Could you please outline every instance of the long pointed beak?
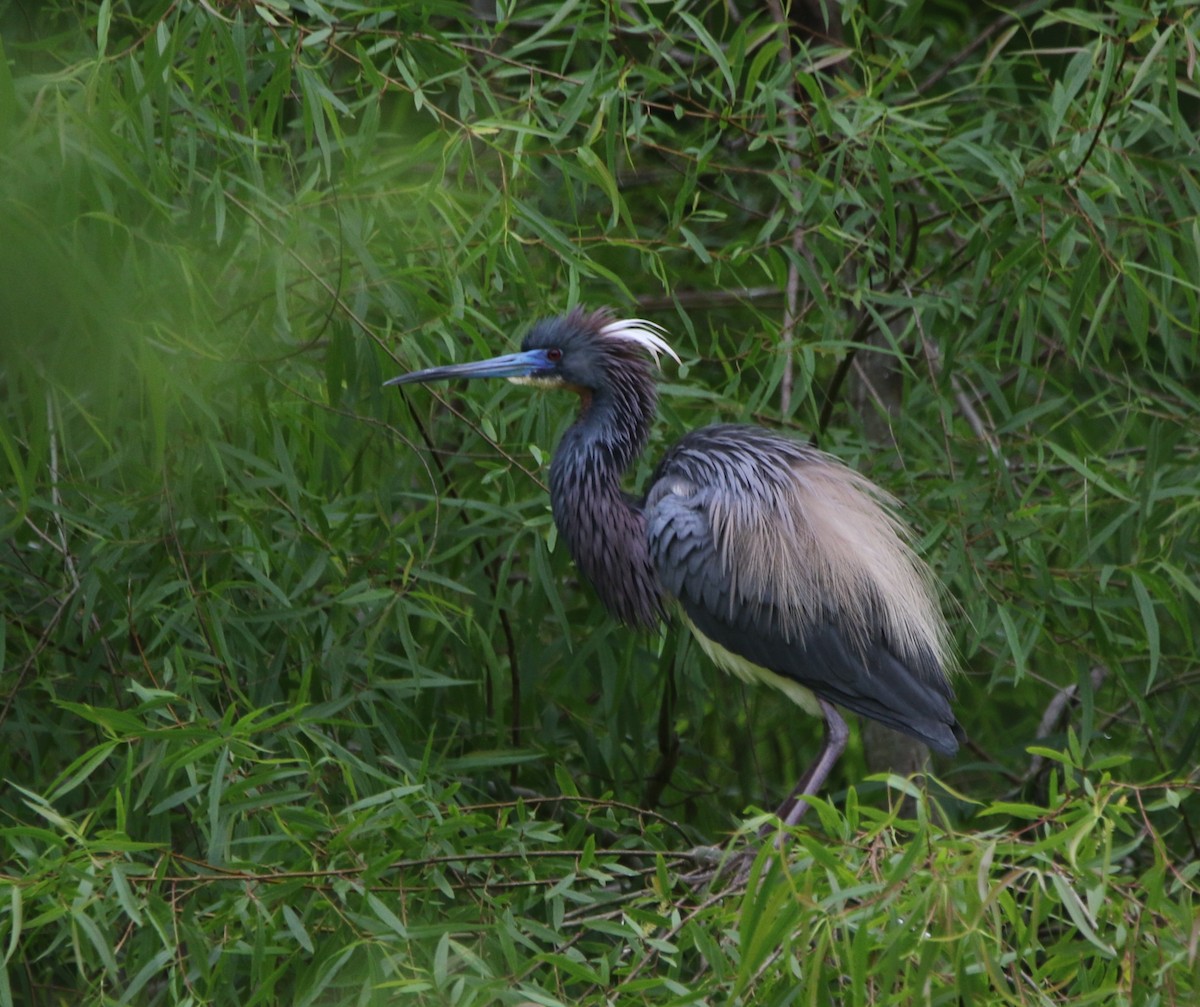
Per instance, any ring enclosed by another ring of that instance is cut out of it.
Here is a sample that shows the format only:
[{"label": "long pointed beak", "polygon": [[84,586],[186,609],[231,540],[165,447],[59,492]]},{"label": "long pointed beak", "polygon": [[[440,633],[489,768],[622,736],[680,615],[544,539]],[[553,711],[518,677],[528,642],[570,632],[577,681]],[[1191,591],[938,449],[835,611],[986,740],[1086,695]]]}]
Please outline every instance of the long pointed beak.
[{"label": "long pointed beak", "polygon": [[385,386],[419,383],[460,378],[466,379],[483,378],[511,378],[528,377],[538,372],[552,367],[544,350],[529,350],[480,361],[436,367],[413,372],[393,378],[385,382]]}]

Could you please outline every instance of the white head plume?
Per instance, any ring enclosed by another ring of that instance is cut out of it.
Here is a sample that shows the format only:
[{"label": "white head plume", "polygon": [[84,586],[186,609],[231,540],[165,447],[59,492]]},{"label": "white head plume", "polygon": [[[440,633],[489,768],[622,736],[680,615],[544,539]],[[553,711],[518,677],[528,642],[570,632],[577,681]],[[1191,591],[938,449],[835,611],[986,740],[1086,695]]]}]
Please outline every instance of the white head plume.
[{"label": "white head plume", "polygon": [[653,356],[656,363],[660,362],[661,355],[665,353],[678,363],[682,363],[681,359],[665,339],[666,330],[656,323],[642,319],[613,320],[603,325],[599,330],[601,337],[628,340],[638,344]]}]

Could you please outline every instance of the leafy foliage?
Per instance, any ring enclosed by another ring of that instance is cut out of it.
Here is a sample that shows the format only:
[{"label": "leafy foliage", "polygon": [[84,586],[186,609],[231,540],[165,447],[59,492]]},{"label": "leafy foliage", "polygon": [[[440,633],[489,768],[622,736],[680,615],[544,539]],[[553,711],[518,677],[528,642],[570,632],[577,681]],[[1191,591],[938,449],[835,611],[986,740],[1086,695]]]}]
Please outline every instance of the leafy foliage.
[{"label": "leafy foliage", "polygon": [[[1,1003],[609,1003],[1188,1003],[1197,997],[1197,749],[1200,744],[1200,163],[1196,9],[1184,3],[1027,4],[1005,15],[967,5],[839,4],[832,23],[777,20],[773,4],[468,6],[307,3],[120,5],[0,4],[0,285],[3,483],[0,650]],[[576,303],[608,304],[666,325],[686,365],[663,376],[663,421],[630,486],[642,484],[664,442],[703,422],[752,419],[818,439],[904,499],[956,615],[961,717],[973,741],[926,795],[904,778],[868,778],[860,743],[806,827],[706,888],[683,879],[713,866],[697,843],[744,842],[810,756],[816,731],[776,697],[715,674],[681,633],[637,637],[605,620],[557,544],[540,475],[570,407],[501,386],[383,392],[382,380],[409,367],[499,353],[532,320]]]}]

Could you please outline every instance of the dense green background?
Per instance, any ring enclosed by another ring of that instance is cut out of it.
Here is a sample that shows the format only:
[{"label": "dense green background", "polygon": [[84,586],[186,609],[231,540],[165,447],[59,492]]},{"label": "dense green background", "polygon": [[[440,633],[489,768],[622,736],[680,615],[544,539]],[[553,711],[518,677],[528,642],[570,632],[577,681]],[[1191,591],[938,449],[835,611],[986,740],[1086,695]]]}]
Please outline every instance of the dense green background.
[{"label": "dense green background", "polygon": [[[848,3],[790,11],[751,2],[380,6],[346,3],[0,3],[0,528],[0,952],[0,1003],[593,1004],[1187,1004],[1199,999],[1200,682],[1200,10],[1188,4]],[[537,317],[600,303],[665,325],[685,364],[664,367],[661,421],[632,487],[679,432],[712,420],[755,420],[820,442],[900,496],[946,593],[961,664],[958,711],[972,741],[923,793],[902,778],[870,777],[860,735],[785,856],[765,846],[750,878],[698,889],[678,878],[786,791],[815,748],[819,727],[773,695],[719,675],[678,631],[638,636],[607,621],[556,541],[544,490],[546,462],[574,402],[497,384],[386,391],[381,381],[406,369],[505,351]]]}]

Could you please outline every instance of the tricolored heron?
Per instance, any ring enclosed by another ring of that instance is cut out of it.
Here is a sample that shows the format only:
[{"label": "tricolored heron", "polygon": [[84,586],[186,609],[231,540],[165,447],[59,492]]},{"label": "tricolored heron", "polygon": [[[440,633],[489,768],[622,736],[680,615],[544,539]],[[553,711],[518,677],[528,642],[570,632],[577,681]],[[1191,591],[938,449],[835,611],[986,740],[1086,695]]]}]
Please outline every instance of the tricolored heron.
[{"label": "tricolored heron", "polygon": [[570,389],[580,397],[582,410],[557,447],[549,469],[553,518],[575,562],[610,614],[628,625],[650,627],[660,623],[672,598],[702,647],[717,665],[747,681],[766,681],[825,723],[823,748],[778,812],[788,825],[797,822],[844,748],[849,732],[835,704],[917,738],[941,754],[954,754],[963,735],[952,710],[948,677],[948,635],[931,573],[908,545],[909,533],[896,516],[893,497],[828,454],[752,425],[715,425],[689,432],[665,453],[640,501],[621,491],[620,477],[643,450],[656,410],[655,364],[663,353],[679,359],[654,323],[579,310],[535,324],[516,353],[477,362],[426,369],[391,379],[389,385],[459,378],[497,377],[538,387]]}]

